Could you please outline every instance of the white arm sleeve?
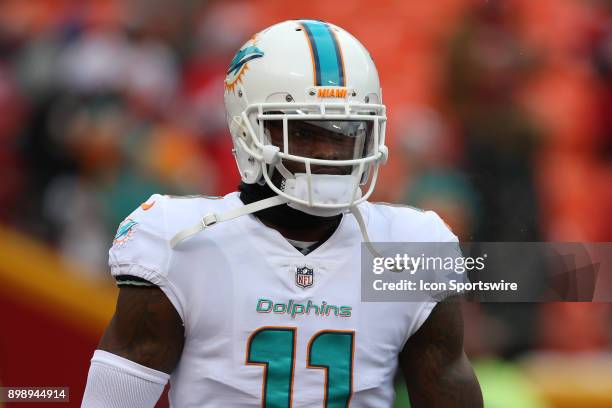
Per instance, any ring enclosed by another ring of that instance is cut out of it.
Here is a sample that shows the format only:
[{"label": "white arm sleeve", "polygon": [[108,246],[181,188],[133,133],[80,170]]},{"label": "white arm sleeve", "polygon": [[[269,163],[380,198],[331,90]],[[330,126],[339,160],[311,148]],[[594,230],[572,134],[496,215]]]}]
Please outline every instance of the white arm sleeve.
[{"label": "white arm sleeve", "polygon": [[137,408],[153,408],[161,395],[169,378],[168,374],[149,368],[111,353],[101,350],[96,350],[92,359],[81,408],[122,408],[126,407]]}]

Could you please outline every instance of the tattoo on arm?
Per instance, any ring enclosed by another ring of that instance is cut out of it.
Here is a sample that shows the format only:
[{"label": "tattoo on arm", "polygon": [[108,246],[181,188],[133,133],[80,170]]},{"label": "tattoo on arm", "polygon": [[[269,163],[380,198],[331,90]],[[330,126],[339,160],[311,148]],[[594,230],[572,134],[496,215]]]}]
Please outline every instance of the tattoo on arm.
[{"label": "tattoo on arm", "polygon": [[470,363],[463,349],[463,322],[459,304],[452,302],[444,302],[436,305],[429,317],[420,329],[409,339],[400,355],[400,364],[403,371],[412,407],[478,408],[483,406],[481,390]]},{"label": "tattoo on arm", "polygon": [[184,328],[180,317],[175,309],[161,289],[153,287],[122,286],[120,290],[115,313],[100,342],[98,348],[128,359],[145,366],[168,373],[172,372],[178,363],[184,343]]}]

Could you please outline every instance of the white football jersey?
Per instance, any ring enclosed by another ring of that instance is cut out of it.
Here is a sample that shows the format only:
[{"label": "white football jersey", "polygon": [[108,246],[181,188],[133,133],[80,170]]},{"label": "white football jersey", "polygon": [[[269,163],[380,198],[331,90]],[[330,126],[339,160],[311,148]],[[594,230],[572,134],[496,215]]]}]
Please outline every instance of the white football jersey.
[{"label": "white football jersey", "polygon": [[[171,249],[170,240],[177,233],[211,212],[221,213],[244,205],[236,192],[221,198],[153,196],[121,224],[109,255],[112,274],[137,276],[158,285],[169,298],[184,322],[186,339],[180,363],[171,376],[170,404],[174,407],[295,407],[391,407],[394,400],[393,378],[398,364],[398,355],[407,340],[429,316],[435,303],[362,303],[360,267],[362,235],[354,215],[346,214],[331,237],[308,255],[303,255],[275,230],[267,227],[251,214],[212,226]],[[437,242],[458,240],[435,213],[368,202],[359,205],[371,240],[377,242]]]}]

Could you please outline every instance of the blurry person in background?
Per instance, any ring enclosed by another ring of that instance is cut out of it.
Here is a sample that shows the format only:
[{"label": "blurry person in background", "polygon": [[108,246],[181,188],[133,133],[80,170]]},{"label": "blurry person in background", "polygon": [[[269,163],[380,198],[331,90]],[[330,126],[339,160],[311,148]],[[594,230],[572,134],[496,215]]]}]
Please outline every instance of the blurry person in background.
[{"label": "blurry person in background", "polygon": [[459,168],[461,161],[456,138],[442,114],[431,108],[421,107],[404,107],[400,109],[404,121],[398,132],[398,136],[406,164],[405,172],[409,175],[409,182],[404,188],[402,201],[420,208],[437,211],[461,241],[474,241],[473,235],[478,221],[478,196],[467,177]]},{"label": "blurry person in background", "polygon": [[120,288],[117,308],[92,358],[82,407],[153,407],[170,379],[170,403],[177,407],[259,406],[264,407],[319,406],[390,407],[394,401],[394,374],[403,371],[413,408],[434,406],[476,408],[483,406],[480,388],[463,348],[463,322],[457,302],[362,302],[360,273],[362,242],[444,242],[456,247],[457,238],[434,212],[367,202],[376,184],[379,167],[387,161],[388,149],[385,143],[386,115],[377,71],[369,52],[352,35],[337,26],[317,20],[290,20],[272,26],[252,36],[233,57],[224,80],[227,121],[241,178],[240,191],[218,197],[153,195],[121,223],[108,257],[111,271]]},{"label": "blurry person in background", "polygon": [[528,49],[521,43],[512,26],[512,14],[505,2],[496,0],[480,4],[465,18],[451,42],[447,63],[445,92],[448,97],[448,108],[464,143],[463,167],[480,198],[480,216],[483,220],[478,225],[473,237],[477,241],[536,241],[541,237],[537,220],[538,208],[533,176],[534,163],[538,139],[538,133],[531,118],[516,99],[529,71]]},{"label": "blurry person in background", "polygon": [[597,25],[594,29],[593,41],[591,45],[591,62],[598,76],[600,88],[600,111],[598,112],[599,120],[598,126],[599,142],[596,152],[605,163],[612,164],[612,3],[602,1],[598,15],[600,19]]},{"label": "blurry person in background", "polygon": [[[604,0],[581,4],[579,10],[588,15],[585,33],[579,35],[573,48],[562,51],[571,55],[579,53],[589,65],[578,65],[571,59],[552,61],[550,66],[560,65],[566,69],[574,69],[584,75],[581,69],[589,67],[587,81],[574,85],[585,88],[591,99],[582,102],[583,109],[590,115],[578,118],[578,122],[586,122],[585,126],[566,137],[558,137],[554,147],[558,156],[567,161],[559,161],[556,168],[552,168],[549,174],[558,192],[556,205],[551,205],[557,216],[550,226],[549,235],[556,240],[612,241],[612,235],[612,201],[612,119],[612,2]],[[538,335],[539,345],[547,350],[564,353],[570,362],[572,352],[607,353],[612,343],[612,305],[604,303],[551,303],[542,305],[538,318]],[[598,286],[610,287],[612,276],[600,272],[598,276]],[[559,188],[561,182],[564,188]]]},{"label": "blurry person in background", "polygon": [[[605,185],[612,186],[612,2],[601,2],[598,15],[599,19],[596,28],[591,50],[591,61],[598,78],[598,90],[597,135],[597,142],[594,147],[594,155],[601,168],[601,183],[604,187],[601,198],[603,202],[602,214],[612,214],[612,188],[605,189]],[[606,217],[601,220],[599,241],[612,241],[612,217]]]},{"label": "blurry person in background", "polygon": [[[73,9],[49,35],[34,38],[15,51],[15,66],[19,68],[19,83],[31,102],[29,119],[23,127],[19,148],[23,151],[29,183],[25,185],[28,200],[11,214],[12,221],[58,247],[65,258],[82,264],[95,274],[105,269],[104,249],[113,233],[109,226],[116,225],[142,198],[162,189],[171,193],[184,193],[188,191],[217,191],[218,170],[201,142],[201,135],[187,125],[178,102],[182,97],[180,59],[188,52],[184,22],[192,17],[185,2],[168,7],[152,8],[142,2],[125,3],[126,20],[116,21],[104,17],[103,13],[89,15]],[[105,279],[105,273],[91,278]]]},{"label": "blurry person in background", "polygon": [[8,222],[19,206],[19,200],[24,191],[27,180],[24,176],[24,161],[20,154],[19,146],[22,126],[26,115],[26,107],[25,102],[16,85],[16,80],[10,71],[6,69],[0,64],[0,172],[2,179],[0,185],[0,222]]},{"label": "blurry person in background", "polygon": [[[105,258],[98,250],[106,243],[108,232],[107,222],[111,221],[105,205],[104,191],[115,184],[123,160],[120,148],[121,138],[126,134],[127,120],[120,99],[112,95],[83,95],[75,98],[63,98],[52,110],[52,117],[50,121],[51,134],[60,151],[72,159],[75,165],[75,174],[67,173],[53,178],[46,188],[43,202],[44,214],[48,221],[55,228],[59,249],[67,259],[72,259],[86,266],[94,273],[103,269]],[[142,182],[137,184],[138,188],[147,191],[147,185]]]},{"label": "blurry person in background", "polygon": [[[475,189],[479,220],[471,237],[475,241],[537,241],[541,239],[534,171],[539,135],[532,119],[517,99],[531,67],[530,52],[521,42],[514,26],[513,14],[508,3],[496,0],[476,5],[460,24],[456,33],[451,39],[445,74],[446,80],[444,92],[448,100],[448,109],[464,145],[461,161],[468,181]],[[496,337],[500,342],[494,343],[492,337],[490,347],[505,357],[516,357],[535,344],[536,304],[483,304],[482,310],[503,330],[504,335]]]}]

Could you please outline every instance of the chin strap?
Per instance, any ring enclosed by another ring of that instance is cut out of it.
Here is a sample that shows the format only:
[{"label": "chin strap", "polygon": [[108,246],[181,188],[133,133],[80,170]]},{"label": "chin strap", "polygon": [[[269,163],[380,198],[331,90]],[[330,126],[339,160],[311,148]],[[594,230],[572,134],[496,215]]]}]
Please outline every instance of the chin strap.
[{"label": "chin strap", "polygon": [[364,242],[366,246],[370,252],[374,257],[381,257],[380,253],[375,249],[370,240],[365,223],[365,222],[361,213],[357,206],[350,207],[350,212],[354,215],[357,222],[359,226]]},{"label": "chin strap", "polygon": [[275,196],[263,200],[257,201],[241,207],[236,208],[221,214],[215,213],[211,213],[204,216],[198,223],[179,232],[171,239],[170,243],[172,250],[182,241],[198,233],[208,227],[224,221],[230,220],[241,216],[259,211],[264,209],[283,204],[289,202],[286,198],[279,196]]},{"label": "chin strap", "polygon": [[[279,196],[275,196],[269,198],[251,203],[242,207],[236,208],[221,214],[215,213],[211,213],[204,216],[198,223],[179,232],[171,239],[170,244],[173,250],[179,243],[188,238],[195,235],[206,228],[221,222],[229,220],[275,206],[288,203],[286,198]],[[365,244],[374,257],[380,257],[380,255],[371,243],[363,217],[357,206],[352,206],[349,210],[355,217],[358,224]]]}]

